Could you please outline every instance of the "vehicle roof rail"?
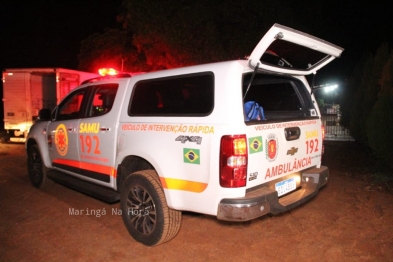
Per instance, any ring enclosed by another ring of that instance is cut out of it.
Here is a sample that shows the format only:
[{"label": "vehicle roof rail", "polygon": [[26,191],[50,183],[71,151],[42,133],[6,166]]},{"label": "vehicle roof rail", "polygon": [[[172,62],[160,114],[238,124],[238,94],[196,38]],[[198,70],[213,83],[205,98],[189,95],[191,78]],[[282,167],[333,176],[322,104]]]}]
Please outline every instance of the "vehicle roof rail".
[{"label": "vehicle roof rail", "polygon": [[123,74],[119,74],[112,76],[112,75],[96,77],[94,78],[88,79],[82,82],[81,85],[88,83],[93,83],[102,80],[113,79],[124,78],[128,78],[133,77],[129,74],[125,73]]}]

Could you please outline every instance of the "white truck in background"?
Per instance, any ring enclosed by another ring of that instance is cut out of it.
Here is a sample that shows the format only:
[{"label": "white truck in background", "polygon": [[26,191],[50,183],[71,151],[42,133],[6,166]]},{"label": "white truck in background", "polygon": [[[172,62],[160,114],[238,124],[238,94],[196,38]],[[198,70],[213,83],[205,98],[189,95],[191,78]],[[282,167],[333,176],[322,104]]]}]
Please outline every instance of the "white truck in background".
[{"label": "white truck in background", "polygon": [[65,96],[72,90],[84,81],[93,78],[100,76],[98,74],[62,68],[11,68],[3,70],[2,76],[3,86],[4,128],[10,141],[15,142],[24,142],[30,127],[37,118],[39,110],[43,108],[53,109],[61,100]]}]

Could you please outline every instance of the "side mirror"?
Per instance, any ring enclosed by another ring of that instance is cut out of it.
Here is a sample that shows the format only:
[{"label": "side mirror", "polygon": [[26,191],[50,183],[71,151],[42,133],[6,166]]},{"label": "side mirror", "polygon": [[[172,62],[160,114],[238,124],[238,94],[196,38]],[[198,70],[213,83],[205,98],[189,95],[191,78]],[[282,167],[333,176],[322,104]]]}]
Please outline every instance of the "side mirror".
[{"label": "side mirror", "polygon": [[41,109],[39,112],[38,116],[38,120],[45,121],[49,121],[51,117],[51,111],[48,109]]}]

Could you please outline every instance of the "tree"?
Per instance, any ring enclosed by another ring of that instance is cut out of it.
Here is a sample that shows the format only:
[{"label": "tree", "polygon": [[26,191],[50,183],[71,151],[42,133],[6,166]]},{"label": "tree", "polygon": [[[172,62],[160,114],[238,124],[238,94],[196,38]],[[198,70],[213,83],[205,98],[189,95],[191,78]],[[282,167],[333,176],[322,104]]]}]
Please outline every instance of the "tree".
[{"label": "tree", "polygon": [[356,90],[353,94],[352,101],[350,101],[351,105],[350,112],[350,119],[349,128],[353,137],[358,141],[366,143],[367,139],[366,133],[364,128],[365,126],[365,111],[363,106],[364,100],[365,85],[364,76],[370,72],[372,68],[372,56],[368,55],[363,59],[361,64],[357,67],[352,76],[349,85],[351,90]]},{"label": "tree", "polygon": [[80,49],[80,54],[78,55],[79,63],[79,69],[87,71],[96,72],[99,68],[107,66],[110,67],[118,67],[121,63],[124,51],[125,33],[120,31],[116,29],[106,29],[104,33],[100,34],[98,33],[91,35],[86,39],[82,41]]},{"label": "tree", "polygon": [[354,73],[351,84],[356,86],[350,87],[356,91],[351,109],[351,113],[350,130],[355,139],[368,145],[367,137],[368,139],[366,128],[368,119],[375,103],[377,99],[377,95],[380,89],[379,80],[381,76],[382,70],[385,65],[389,55],[389,48],[387,43],[383,43],[378,49],[374,56],[370,55],[363,61],[363,67],[358,68],[359,71]]},{"label": "tree", "polygon": [[250,54],[253,48],[268,29],[276,22],[291,26],[295,24],[291,10],[280,2],[275,0],[257,1],[230,1],[218,0],[213,2],[205,0],[196,1],[162,0],[124,0],[122,6],[123,10],[117,18],[122,25],[122,30],[108,30],[102,34],[95,34],[83,41],[79,57],[80,61],[80,69],[95,67],[88,64],[100,64],[102,59],[106,59],[126,62],[124,66],[124,71],[150,71],[226,60],[241,59]]},{"label": "tree", "polygon": [[383,68],[380,80],[380,84],[381,88],[378,94],[377,100],[373,107],[367,122],[367,132],[369,144],[375,154],[391,166],[393,166],[393,154],[391,153],[393,146],[393,70],[393,51],[391,53],[388,61]]},{"label": "tree", "polygon": [[78,56],[79,62],[78,68],[81,70],[93,72],[97,72],[99,68],[106,67],[111,67],[120,70],[126,68],[130,71],[144,71],[149,69],[145,65],[144,58],[138,55],[134,48],[130,47],[131,40],[127,35],[126,31],[121,29],[107,29],[102,33],[96,33],[83,40],[81,44],[80,52]]}]

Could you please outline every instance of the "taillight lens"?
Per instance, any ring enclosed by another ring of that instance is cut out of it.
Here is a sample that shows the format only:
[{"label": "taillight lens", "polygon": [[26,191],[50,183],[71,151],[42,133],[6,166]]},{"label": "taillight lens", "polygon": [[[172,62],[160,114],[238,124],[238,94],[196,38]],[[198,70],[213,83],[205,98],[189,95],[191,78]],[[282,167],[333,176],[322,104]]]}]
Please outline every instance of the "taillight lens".
[{"label": "taillight lens", "polygon": [[244,135],[235,135],[233,136],[224,136],[221,138],[220,155],[220,185],[223,187],[241,187],[246,186],[247,168],[247,158],[248,160],[246,136]]}]

